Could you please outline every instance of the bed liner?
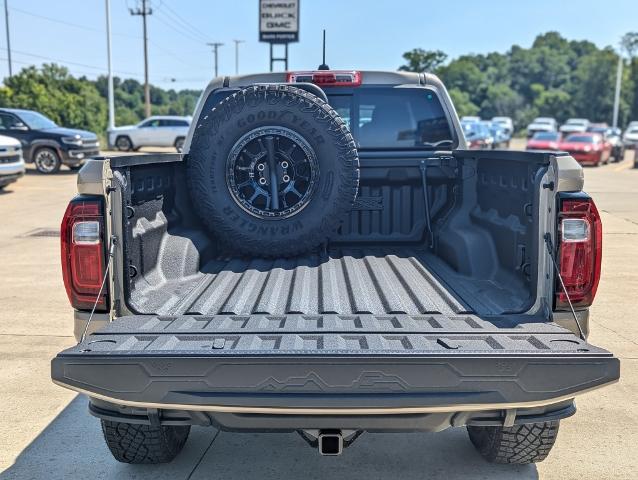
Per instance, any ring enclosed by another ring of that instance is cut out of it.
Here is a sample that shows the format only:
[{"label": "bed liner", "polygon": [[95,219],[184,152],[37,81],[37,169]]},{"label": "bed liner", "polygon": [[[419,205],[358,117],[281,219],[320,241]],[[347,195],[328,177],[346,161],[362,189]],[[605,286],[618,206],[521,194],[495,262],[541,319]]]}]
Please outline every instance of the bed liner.
[{"label": "bed liner", "polygon": [[220,256],[202,266],[197,274],[186,277],[178,275],[173,279],[151,273],[136,283],[129,302],[132,311],[145,314],[198,315],[232,314],[237,315],[260,314],[280,315],[289,314],[409,314],[437,313],[453,315],[489,310],[494,311],[497,300],[501,309],[506,309],[516,295],[493,282],[468,279],[464,282],[462,276],[452,273],[447,274],[471,305],[458,296],[429,265],[437,265],[437,272],[446,272],[445,265],[424,249],[402,246],[388,248],[331,248],[329,252],[306,255],[288,259],[261,259]]}]

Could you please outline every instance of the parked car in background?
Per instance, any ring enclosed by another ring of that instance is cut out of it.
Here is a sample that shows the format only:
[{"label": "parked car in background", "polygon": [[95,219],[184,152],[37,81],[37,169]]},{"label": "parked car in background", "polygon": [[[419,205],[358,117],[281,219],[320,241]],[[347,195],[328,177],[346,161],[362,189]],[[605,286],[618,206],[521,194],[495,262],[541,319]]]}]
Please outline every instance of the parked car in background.
[{"label": "parked car in background", "polygon": [[125,151],[136,150],[142,147],[175,147],[177,151],[181,151],[190,125],[191,117],[175,116],[154,116],[148,118],[136,125],[117,127],[108,131],[108,139],[109,147],[114,147],[121,151]]},{"label": "parked car in background", "polygon": [[579,118],[570,118],[560,127],[560,131],[564,134],[577,133],[581,133],[586,132],[591,122],[587,119]]},{"label": "parked car in background", "polygon": [[605,141],[604,137],[597,133],[586,133],[579,133],[568,135],[559,145],[559,149],[567,152],[580,163],[584,164],[597,166],[608,163],[611,156],[611,146],[609,142]]},{"label": "parked car in background", "polygon": [[562,139],[562,134],[559,132],[538,132],[530,139],[528,139],[526,149],[529,150],[558,150],[560,143]]},{"label": "parked car in background", "polygon": [[469,149],[491,149],[494,142],[494,140],[489,130],[484,122],[462,121],[461,123],[467,142]]},{"label": "parked car in background", "polygon": [[508,117],[500,116],[496,116],[498,117],[493,117],[491,121],[501,126],[507,133],[510,137],[511,137],[514,131],[514,126],[512,118]]},{"label": "parked car in background", "polygon": [[86,159],[99,155],[99,142],[96,134],[88,131],[61,127],[45,116],[35,111],[18,109],[0,108],[0,134],[14,138],[21,143],[24,160],[28,163],[34,163],[36,168],[40,173],[49,174],[58,172],[63,164],[74,170],[80,168]]},{"label": "parked car in background", "polygon": [[461,122],[465,122],[470,123],[480,122],[482,119],[478,116],[465,116],[461,117]]},{"label": "parked car in background", "polygon": [[530,138],[537,132],[553,132],[557,131],[557,123],[555,119],[550,117],[537,117],[532,123],[527,126],[527,137]]},{"label": "parked car in background", "polygon": [[623,161],[625,149],[621,136],[621,129],[609,127],[606,123],[591,123],[587,129],[587,132],[592,133],[597,133],[603,136],[604,140],[608,142],[611,146],[611,156],[614,162],[618,162]]},{"label": "parked car in background", "polygon": [[625,132],[622,138],[625,148],[634,149],[638,143],[638,122],[632,122],[625,131]]},{"label": "parked car in background", "polygon": [[482,122],[488,129],[493,139],[492,146],[493,149],[500,148],[509,148],[511,138],[511,134],[507,132],[503,126],[498,123],[491,121]]},{"label": "parked car in background", "polygon": [[0,135],[0,191],[8,185],[16,181],[25,174],[25,165],[22,153],[21,145],[19,141],[8,136]]}]

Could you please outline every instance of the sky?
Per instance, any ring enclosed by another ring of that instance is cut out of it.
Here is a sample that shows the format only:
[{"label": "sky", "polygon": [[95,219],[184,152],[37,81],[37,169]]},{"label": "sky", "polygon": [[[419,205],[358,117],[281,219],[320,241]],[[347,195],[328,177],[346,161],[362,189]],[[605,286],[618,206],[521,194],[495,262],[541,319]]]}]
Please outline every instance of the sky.
[{"label": "sky", "polygon": [[[416,0],[301,0],[300,42],[289,46],[289,69],[315,69],[321,62],[321,30],[327,29],[327,63],[334,69],[367,69],[396,70],[402,63],[402,54],[412,48],[441,49],[452,58],[469,53],[504,52],[514,44],[528,48],[537,34],[552,30],[558,31],[568,39],[589,40],[600,46],[617,46],[621,36],[628,31],[638,31],[638,0],[482,0],[452,0],[438,1]],[[240,46],[239,73],[267,71],[269,67],[269,46],[258,41],[258,0],[148,0],[154,12],[148,19],[149,55],[149,74],[151,83],[166,88],[203,88],[213,76],[213,55],[206,42],[224,42],[219,51],[219,74],[233,74],[235,70],[234,39],[245,40]],[[10,32],[14,72],[26,66],[52,62],[67,66],[72,74],[93,78],[107,72],[105,0],[8,0]],[[139,6],[140,0],[110,0],[112,21],[113,69],[116,76],[143,80],[142,17],[130,15],[129,9]],[[0,77],[8,75],[6,36],[4,22],[0,22]]]}]

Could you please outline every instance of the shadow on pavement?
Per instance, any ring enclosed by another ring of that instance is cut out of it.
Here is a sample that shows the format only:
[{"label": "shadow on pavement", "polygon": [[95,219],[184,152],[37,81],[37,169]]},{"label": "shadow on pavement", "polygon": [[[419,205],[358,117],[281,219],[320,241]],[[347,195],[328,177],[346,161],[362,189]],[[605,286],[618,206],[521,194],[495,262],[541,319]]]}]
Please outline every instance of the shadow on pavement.
[{"label": "shadow on pavement", "polygon": [[0,480],[43,478],[77,478],[194,479],[221,478],[226,480],[255,478],[264,479],[320,479],[342,477],[374,479],[454,479],[459,478],[512,479],[529,480],[538,478],[536,466],[489,465],[477,454],[468,439],[464,429],[451,429],[435,434],[416,433],[406,434],[364,434],[339,457],[322,457],[296,434],[245,434],[221,432],[218,436],[213,428],[194,428],[183,452],[174,462],[164,465],[125,465],[114,461],[103,442],[98,420],[88,415],[86,398],[78,396],[20,453],[14,464],[0,474]]}]

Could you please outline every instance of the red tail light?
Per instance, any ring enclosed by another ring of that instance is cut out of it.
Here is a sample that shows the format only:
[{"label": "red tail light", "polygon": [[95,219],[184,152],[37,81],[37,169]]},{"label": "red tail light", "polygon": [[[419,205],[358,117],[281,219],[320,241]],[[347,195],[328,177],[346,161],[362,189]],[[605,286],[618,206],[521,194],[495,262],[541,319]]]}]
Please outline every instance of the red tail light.
[{"label": "red tail light", "polygon": [[[602,226],[600,216],[594,203],[591,198],[566,198],[561,200],[561,207],[559,215],[559,266],[561,275],[570,299],[575,308],[588,306],[592,304],[596,293],[600,277],[602,250]],[[560,310],[569,308],[567,296],[558,284],[556,299],[556,308]]]},{"label": "red tail light", "polygon": [[70,303],[76,309],[92,309],[99,294],[96,311],[106,311],[108,294],[106,285],[100,296],[100,292],[105,269],[105,248],[103,242],[104,223],[103,218],[102,201],[79,198],[73,200],[68,206],[64,215],[61,226],[61,253],[63,280]]},{"label": "red tail light", "polygon": [[287,72],[287,83],[298,83],[300,82],[313,83],[322,86],[360,86],[362,80],[360,71],[337,71],[319,70],[317,71],[295,72]]}]

